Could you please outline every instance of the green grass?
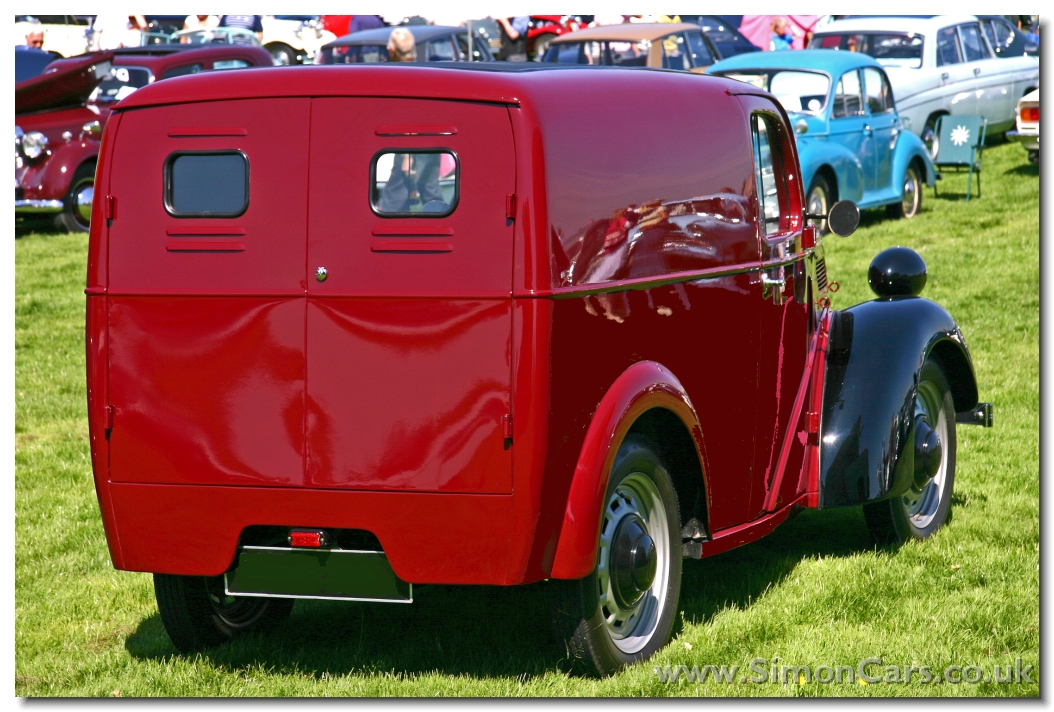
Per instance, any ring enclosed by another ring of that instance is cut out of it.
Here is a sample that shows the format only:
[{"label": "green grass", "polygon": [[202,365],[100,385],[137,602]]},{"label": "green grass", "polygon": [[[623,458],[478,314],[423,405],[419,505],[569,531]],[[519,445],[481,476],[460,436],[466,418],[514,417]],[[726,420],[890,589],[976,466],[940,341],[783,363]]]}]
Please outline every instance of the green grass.
[{"label": "green grass", "polygon": [[865,214],[862,228],[851,238],[827,238],[829,274],[841,284],[834,306],[843,307],[870,298],[865,271],[872,256],[889,245],[910,245],[924,257],[931,273],[925,293],[956,316],[971,346],[982,398],[995,402],[995,429],[960,428],[953,520],[932,539],[893,550],[872,548],[859,509],[805,512],[760,542],[703,561],[685,560],[681,623],[673,642],[650,662],[603,681],[571,677],[562,671],[562,650],[550,640],[542,584],[518,589],[419,587],[413,606],[299,602],[288,622],[269,635],[243,638],[195,657],[177,654],[162,630],[149,575],[114,571],[109,560],[91,476],[86,425],[83,324],[86,236],[28,234],[16,246],[16,694],[21,695],[689,695],[1038,695],[1038,684],[861,684],[661,684],[654,665],[739,665],[745,672],[755,656],[790,665],[852,665],[873,656],[891,665],[929,665],[937,673],[951,665],[1030,665],[1038,682],[1039,624],[1039,385],[1038,171],[1018,145],[997,145],[985,153],[984,198],[964,203],[965,177],[947,175],[938,200],[927,190],[923,213],[912,221],[887,220],[881,211]]}]

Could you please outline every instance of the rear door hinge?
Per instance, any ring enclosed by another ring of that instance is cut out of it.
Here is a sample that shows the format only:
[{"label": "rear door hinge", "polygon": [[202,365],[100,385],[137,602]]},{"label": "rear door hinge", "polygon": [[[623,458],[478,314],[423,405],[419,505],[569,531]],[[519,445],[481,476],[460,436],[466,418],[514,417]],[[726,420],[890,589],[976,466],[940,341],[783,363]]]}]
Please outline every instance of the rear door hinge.
[{"label": "rear door hinge", "polygon": [[511,220],[515,219],[516,203],[516,194],[512,193],[513,194],[507,194],[505,206],[506,218]]},{"label": "rear door hinge", "polygon": [[114,425],[114,414],[115,408],[111,405],[107,405],[105,408],[105,426],[104,430],[106,439],[108,440],[113,429]]},{"label": "rear door hinge", "polygon": [[117,200],[115,196],[107,195],[104,202],[104,216],[109,222],[116,218],[116,210]]},{"label": "rear door hinge", "polygon": [[502,426],[503,438],[510,441],[513,437],[513,420],[511,414],[502,415]]}]

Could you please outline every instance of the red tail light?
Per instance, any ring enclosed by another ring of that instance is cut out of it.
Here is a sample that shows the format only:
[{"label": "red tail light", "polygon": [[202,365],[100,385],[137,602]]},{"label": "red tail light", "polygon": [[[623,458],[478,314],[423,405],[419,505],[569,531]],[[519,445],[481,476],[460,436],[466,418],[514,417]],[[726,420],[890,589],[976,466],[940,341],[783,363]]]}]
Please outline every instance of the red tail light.
[{"label": "red tail light", "polygon": [[329,542],[325,532],[321,530],[291,530],[288,538],[289,544],[293,547],[298,547],[319,548],[327,546]]},{"label": "red tail light", "polygon": [[1024,122],[1039,122],[1039,106],[1029,106],[1027,107],[1022,107],[1020,113],[1020,119]]}]

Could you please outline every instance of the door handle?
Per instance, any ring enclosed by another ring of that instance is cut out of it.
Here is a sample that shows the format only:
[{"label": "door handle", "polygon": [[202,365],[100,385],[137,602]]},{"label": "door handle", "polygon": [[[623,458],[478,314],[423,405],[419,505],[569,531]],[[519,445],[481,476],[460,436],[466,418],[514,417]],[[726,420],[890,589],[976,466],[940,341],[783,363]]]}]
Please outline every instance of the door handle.
[{"label": "door handle", "polygon": [[981,72],[981,68],[975,68],[974,67],[973,72],[975,76],[980,74]]},{"label": "door handle", "polygon": [[943,72],[940,76],[941,80],[948,80],[949,76],[949,73],[945,72]]},{"label": "door handle", "polygon": [[865,124],[863,128],[863,131],[865,135],[872,135],[873,131],[872,127],[869,125]]}]

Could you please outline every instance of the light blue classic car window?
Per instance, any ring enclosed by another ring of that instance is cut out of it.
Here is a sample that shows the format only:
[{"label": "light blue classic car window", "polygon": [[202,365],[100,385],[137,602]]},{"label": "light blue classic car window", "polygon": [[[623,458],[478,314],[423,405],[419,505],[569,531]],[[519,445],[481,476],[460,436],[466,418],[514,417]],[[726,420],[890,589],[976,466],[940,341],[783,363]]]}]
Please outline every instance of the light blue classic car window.
[{"label": "light blue classic car window", "polygon": [[853,70],[844,74],[839,80],[836,91],[831,115],[836,118],[856,116],[863,113],[863,108],[860,79],[857,70]]},{"label": "light blue classic car window", "polygon": [[825,75],[810,72],[782,71],[771,74],[768,89],[776,97],[788,112],[807,112],[818,113],[822,111],[826,105],[830,86],[830,79]]},{"label": "light blue classic car window", "polygon": [[870,114],[879,114],[892,111],[894,107],[891,92],[887,80],[880,70],[868,66],[864,71],[864,84],[866,101]]},{"label": "light blue classic car window", "polygon": [[961,52],[959,46],[957,33],[955,27],[948,27],[938,31],[937,36],[937,65],[941,66],[960,63],[963,61]]},{"label": "light blue classic car window", "polygon": [[965,57],[968,62],[981,60],[991,58],[981,35],[979,28],[977,24],[966,24],[959,27],[962,42],[965,53]]}]

